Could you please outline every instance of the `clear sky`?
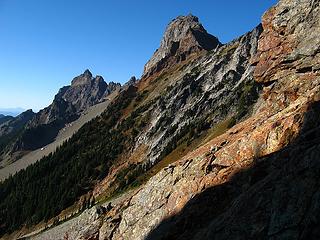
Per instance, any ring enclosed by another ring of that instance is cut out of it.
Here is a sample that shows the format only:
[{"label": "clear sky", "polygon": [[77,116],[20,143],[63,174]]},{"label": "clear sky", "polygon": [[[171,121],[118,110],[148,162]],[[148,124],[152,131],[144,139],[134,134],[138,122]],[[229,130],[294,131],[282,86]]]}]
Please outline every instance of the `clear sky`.
[{"label": "clear sky", "polygon": [[277,0],[266,0],[262,1],[252,0],[226,0],[222,1],[214,0],[56,0],[0,0],[0,108],[8,107],[21,107],[25,109],[31,108],[36,111],[50,104],[55,94],[60,87],[70,84],[72,78],[80,74],[87,68],[95,75],[102,75],[107,82],[112,81],[124,83],[133,75],[140,77],[144,65],[159,45],[163,33],[167,24],[178,15],[185,15],[191,13],[198,17],[208,32],[218,37],[221,42],[227,42],[249,31],[259,23],[262,15],[269,7],[275,4]]}]

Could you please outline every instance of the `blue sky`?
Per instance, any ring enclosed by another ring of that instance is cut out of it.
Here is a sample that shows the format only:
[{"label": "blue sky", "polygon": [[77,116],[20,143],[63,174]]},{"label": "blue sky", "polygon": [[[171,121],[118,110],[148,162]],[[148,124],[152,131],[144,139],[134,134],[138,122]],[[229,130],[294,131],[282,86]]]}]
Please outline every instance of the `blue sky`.
[{"label": "blue sky", "polygon": [[249,31],[259,23],[262,15],[269,7],[275,4],[277,0],[246,0],[242,1],[236,0],[222,1],[210,0],[56,0],[0,0],[0,108],[9,107],[21,107],[25,109],[32,108],[36,111],[50,104],[55,94],[60,87],[70,84],[72,78],[80,74],[87,68],[95,75],[102,75],[107,82],[114,81],[124,83],[133,75],[140,77],[144,65],[159,45],[163,33],[167,24],[178,15],[185,15],[191,13],[197,16],[208,31],[219,38],[223,42],[227,42]]}]

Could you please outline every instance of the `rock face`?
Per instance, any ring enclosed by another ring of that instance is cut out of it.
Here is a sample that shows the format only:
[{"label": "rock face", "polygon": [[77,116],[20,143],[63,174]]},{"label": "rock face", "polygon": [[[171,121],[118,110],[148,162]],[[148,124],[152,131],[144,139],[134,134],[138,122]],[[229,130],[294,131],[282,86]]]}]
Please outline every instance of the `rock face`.
[{"label": "rock face", "polygon": [[319,94],[320,74],[317,66],[319,62],[318,39],[319,33],[319,1],[290,1],[282,0],[264,15],[263,20],[264,31],[259,41],[258,55],[251,61],[256,64],[255,75],[257,81],[265,84],[252,116],[245,121],[238,124],[226,133],[215,139],[189,154],[177,163],[166,168],[150,180],[131,200],[123,212],[121,221],[114,239],[318,239],[320,235],[319,228],[319,215],[320,211],[319,198],[319,160],[320,143],[318,121],[320,111]]},{"label": "rock face", "polygon": [[319,14],[319,1],[280,1],[278,5],[270,10],[264,15],[262,23],[265,30],[259,43],[259,53],[257,57],[257,66],[255,72],[255,77],[258,82],[268,82],[280,79],[290,71],[292,75],[296,73],[316,72],[319,71],[319,66],[318,57],[320,40],[318,36],[319,28],[319,20],[317,17]]},{"label": "rock face", "polygon": [[[175,141],[183,136],[185,129],[198,127],[209,128],[225,118],[232,116],[242,117],[241,115],[245,113],[247,109],[248,102],[241,102],[242,106],[239,105],[245,95],[253,101],[258,96],[259,87],[254,81],[252,76],[254,67],[250,66],[249,59],[256,54],[257,42],[262,29],[260,25],[257,28],[234,41],[221,47],[211,54],[207,54],[186,65],[182,71],[175,72],[168,76],[168,85],[159,95],[154,104],[150,105],[145,115],[149,114],[151,123],[139,137],[135,147],[138,148],[142,145],[150,146],[147,152],[147,161],[152,164],[157,163],[171,146],[176,144]],[[161,85],[166,83],[156,82]]]},{"label": "rock face", "polygon": [[189,14],[188,16],[181,16],[173,20],[169,25],[166,30],[162,40],[160,46],[156,51],[152,57],[145,66],[143,76],[148,76],[163,69],[164,68],[168,68],[173,65],[179,62],[187,59],[190,54],[198,52],[204,50],[211,50],[216,48],[221,45],[221,44],[217,38],[207,33],[207,32],[200,23],[198,18]]}]

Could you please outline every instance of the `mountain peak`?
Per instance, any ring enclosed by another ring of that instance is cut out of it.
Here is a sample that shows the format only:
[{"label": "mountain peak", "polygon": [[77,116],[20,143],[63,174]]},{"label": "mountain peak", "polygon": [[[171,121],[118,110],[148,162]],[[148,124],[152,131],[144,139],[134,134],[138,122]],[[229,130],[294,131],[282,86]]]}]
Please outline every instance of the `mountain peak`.
[{"label": "mountain peak", "polygon": [[200,21],[199,23],[199,19],[198,17],[191,14],[189,14],[185,16],[183,15],[181,15],[172,20],[167,27],[167,31],[171,26],[172,28],[173,23],[175,23],[179,22],[184,25],[191,25],[189,26],[196,25],[201,25]]},{"label": "mountain peak", "polygon": [[72,80],[71,85],[72,86],[82,85],[90,83],[92,79],[92,73],[87,69],[86,69],[83,74],[80,75],[76,77]]},{"label": "mountain peak", "polygon": [[85,76],[92,77],[92,74],[89,69],[86,69],[83,74]]},{"label": "mountain peak", "polygon": [[166,30],[160,44],[160,47],[156,51],[152,57],[145,66],[143,76],[148,76],[165,68],[169,67],[175,63],[183,61],[187,59],[190,54],[198,52],[205,50],[211,50],[215,48],[221,44],[217,38],[209,34],[202,25],[197,17],[190,14],[186,16],[179,16],[170,22],[166,29]]}]

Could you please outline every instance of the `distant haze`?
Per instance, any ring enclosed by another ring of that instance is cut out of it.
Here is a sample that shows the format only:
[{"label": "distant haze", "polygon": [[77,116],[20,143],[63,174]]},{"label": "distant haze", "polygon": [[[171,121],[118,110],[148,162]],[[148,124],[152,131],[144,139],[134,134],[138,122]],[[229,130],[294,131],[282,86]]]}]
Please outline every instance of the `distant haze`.
[{"label": "distant haze", "polygon": [[25,111],[25,109],[21,108],[0,108],[0,114],[2,114],[8,116],[12,116],[14,117]]}]

